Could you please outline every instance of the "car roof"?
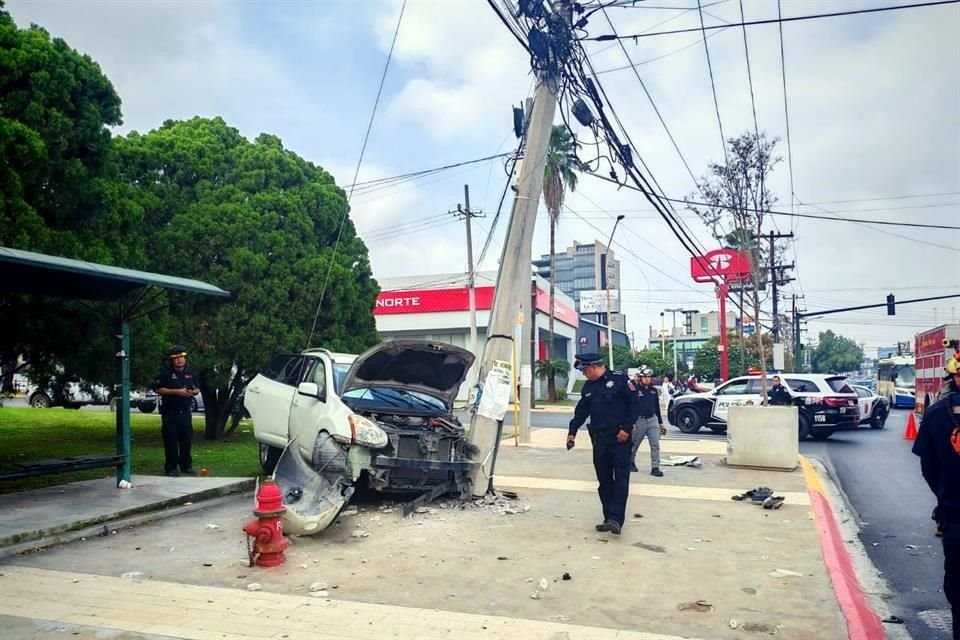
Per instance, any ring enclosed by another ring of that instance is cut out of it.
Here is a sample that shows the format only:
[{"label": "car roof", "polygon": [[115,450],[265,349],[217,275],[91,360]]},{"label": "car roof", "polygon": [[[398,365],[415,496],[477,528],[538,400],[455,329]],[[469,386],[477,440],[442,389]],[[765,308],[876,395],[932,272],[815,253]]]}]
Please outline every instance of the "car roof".
[{"label": "car roof", "polygon": [[[771,380],[773,376],[784,378],[788,377],[796,379],[811,380],[820,380],[835,379],[839,378],[846,379],[846,377],[838,374],[818,374],[796,373],[776,373],[774,374],[768,374],[766,377]],[[730,379],[729,381],[743,379],[759,379],[765,376],[757,375],[745,375]]]}]

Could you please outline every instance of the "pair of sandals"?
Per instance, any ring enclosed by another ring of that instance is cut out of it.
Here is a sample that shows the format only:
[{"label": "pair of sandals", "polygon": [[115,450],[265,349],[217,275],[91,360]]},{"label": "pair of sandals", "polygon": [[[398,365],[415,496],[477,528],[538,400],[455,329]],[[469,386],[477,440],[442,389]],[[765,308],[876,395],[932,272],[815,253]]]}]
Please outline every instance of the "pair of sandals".
[{"label": "pair of sandals", "polygon": [[731,499],[735,501],[748,501],[761,504],[764,509],[773,510],[781,508],[786,497],[780,496],[775,496],[774,492],[770,487],[760,486],[741,494],[732,496]]}]

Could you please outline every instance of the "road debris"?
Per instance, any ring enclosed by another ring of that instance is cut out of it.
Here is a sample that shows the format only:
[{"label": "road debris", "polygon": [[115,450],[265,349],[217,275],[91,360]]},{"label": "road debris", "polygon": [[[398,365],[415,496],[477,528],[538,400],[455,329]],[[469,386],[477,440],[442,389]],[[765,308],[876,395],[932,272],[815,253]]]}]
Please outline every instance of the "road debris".
[{"label": "road debris", "polygon": [[664,547],[657,545],[648,544],[640,542],[636,542],[632,546],[650,551],[657,553],[667,553]]},{"label": "road debris", "polygon": [[215,530],[220,529],[220,526],[216,524],[210,523],[209,523],[205,525],[205,529],[210,530]]},{"label": "road debris", "polygon": [[548,580],[544,577],[541,577],[540,581],[539,579],[538,587],[540,591],[547,591],[549,588],[549,584]]},{"label": "road debris", "polygon": [[262,585],[259,583],[251,583],[247,585],[246,589],[249,591],[259,591],[262,589]]},{"label": "road debris", "polygon": [[562,580],[567,581],[572,580],[572,577],[570,573],[566,572],[565,571],[562,575]]},{"label": "road debris", "polygon": [[329,586],[326,582],[314,582],[309,586],[308,591],[312,593],[315,592],[328,590]]},{"label": "road debris", "polygon": [[682,603],[677,606],[678,611],[691,611],[700,613],[704,613],[713,611],[714,607],[713,605],[703,600],[692,602]]},{"label": "road debris", "polygon": [[768,574],[769,576],[774,578],[795,577],[804,577],[804,574],[784,569],[776,569]]},{"label": "road debris", "polygon": [[142,580],[145,576],[144,572],[138,571],[132,571],[121,574],[121,578],[137,580]]},{"label": "road debris", "polygon": [[696,468],[702,467],[702,463],[699,458],[699,456],[672,456],[660,460],[660,464],[663,466],[688,466]]},{"label": "road debris", "polygon": [[366,538],[370,536],[369,532],[363,530],[357,529],[351,533],[351,537],[356,538]]}]

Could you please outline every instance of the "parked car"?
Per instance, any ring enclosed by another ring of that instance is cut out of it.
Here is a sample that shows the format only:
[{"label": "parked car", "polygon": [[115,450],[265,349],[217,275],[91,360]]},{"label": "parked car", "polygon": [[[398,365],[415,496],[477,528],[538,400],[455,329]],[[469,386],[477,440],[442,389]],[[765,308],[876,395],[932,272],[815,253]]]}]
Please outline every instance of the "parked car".
[{"label": "parked car", "polygon": [[41,388],[35,385],[28,388],[27,393],[27,398],[29,405],[35,408],[47,408],[58,406],[70,409],[78,409],[84,405],[93,404],[106,405],[111,403],[113,393],[109,388],[98,384],[87,384],[78,379],[64,381],[58,388],[53,382]]},{"label": "parked car", "polygon": [[[815,439],[826,439],[836,431],[858,428],[860,419],[857,395],[843,376],[812,374],[784,374],[780,377],[793,396],[798,410],[798,433],[801,440],[811,437]],[[668,421],[685,433],[697,433],[704,425],[717,433],[725,433],[727,429],[727,416],[730,406],[760,405],[762,401],[760,376],[742,376],[731,380],[706,393],[689,393],[672,399],[668,407]]]},{"label": "parked car", "polygon": [[478,463],[471,461],[477,449],[466,438],[464,428],[452,411],[460,387],[475,358],[469,351],[451,345],[421,340],[394,340],[380,344],[358,357],[314,348],[298,354],[279,354],[246,387],[245,406],[253,420],[255,438],[260,444],[260,462],[265,472],[272,472],[287,499],[286,529],[293,533],[315,533],[327,527],[346,504],[363,474],[368,485],[380,492],[423,492],[434,489],[467,492],[466,473]]},{"label": "parked car", "polygon": [[860,419],[860,424],[868,424],[874,429],[883,429],[889,413],[889,407],[887,399],[878,395],[868,387],[855,384],[850,385],[858,396]]},{"label": "parked car", "polygon": [[[144,413],[151,413],[157,409],[162,400],[154,390],[146,390],[135,402],[131,399],[131,404],[135,404],[140,411]],[[202,395],[199,394],[192,399],[192,412],[205,412],[205,407]]]}]

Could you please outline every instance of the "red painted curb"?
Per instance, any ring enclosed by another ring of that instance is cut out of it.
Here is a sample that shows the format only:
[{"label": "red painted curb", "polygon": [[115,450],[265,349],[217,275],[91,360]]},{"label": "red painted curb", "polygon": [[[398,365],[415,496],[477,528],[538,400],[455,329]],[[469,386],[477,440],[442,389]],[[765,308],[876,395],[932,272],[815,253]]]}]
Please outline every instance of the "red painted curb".
[{"label": "red painted curb", "polygon": [[831,507],[825,496],[820,491],[809,491],[825,563],[840,607],[846,621],[849,640],[881,640],[887,637],[879,619],[868,602],[854,570],[852,562]]}]

